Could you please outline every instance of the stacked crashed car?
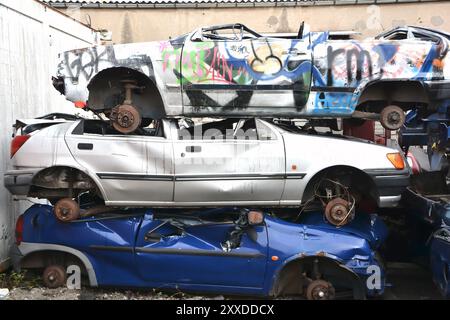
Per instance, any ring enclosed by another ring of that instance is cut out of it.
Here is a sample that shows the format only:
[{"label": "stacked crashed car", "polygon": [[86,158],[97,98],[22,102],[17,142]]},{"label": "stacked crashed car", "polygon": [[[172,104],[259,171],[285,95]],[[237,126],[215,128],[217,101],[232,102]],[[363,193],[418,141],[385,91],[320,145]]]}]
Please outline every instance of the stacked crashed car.
[{"label": "stacked crashed car", "polygon": [[301,217],[299,222],[282,220],[273,214],[253,210],[233,208],[220,208],[197,211],[154,210],[134,209],[123,211],[114,210],[98,215],[86,215],[81,219],[66,224],[55,218],[52,207],[45,205],[33,205],[18,219],[16,231],[17,242],[12,255],[16,268],[31,268],[43,270],[43,279],[46,285],[53,288],[66,284],[67,270],[81,269],[80,278],[88,281],[91,286],[137,287],[144,288],[174,289],[178,291],[259,296],[297,296],[315,300],[340,298],[359,299],[383,294],[385,279],[384,270],[376,251],[386,238],[387,228],[376,215],[360,214],[351,223],[341,228],[336,228],[325,222],[321,213],[312,213]]},{"label": "stacked crashed car", "polygon": [[299,127],[290,122],[256,118],[244,119],[236,118],[195,124],[185,119],[167,119],[156,121],[132,134],[121,134],[104,121],[81,119],[50,125],[46,121],[45,128],[31,127],[24,120],[16,125],[16,134],[11,143],[11,158],[14,168],[5,173],[4,182],[11,194],[48,199],[54,204],[57,217],[64,221],[76,220],[80,214],[78,198],[88,193],[98,204],[110,207],[217,207],[224,206],[253,207],[300,207],[319,203],[324,209],[326,219],[332,224],[339,226],[351,221],[359,204],[371,203],[372,207],[396,207],[403,191],[409,183],[410,170],[401,153],[397,150],[365,141]]},{"label": "stacked crashed car", "polygon": [[309,32],[303,23],[297,35],[289,38],[263,35],[239,23],[225,25],[202,27],[168,41],[101,46],[69,51],[62,54],[54,80],[54,87],[76,105],[107,115],[117,130],[131,133],[148,120],[181,116],[252,117],[256,116],[293,118],[328,117],[352,117],[378,119],[386,129],[395,130],[401,127],[405,118],[404,110],[419,108],[425,112],[432,111],[450,96],[450,56],[448,52],[450,35],[440,31],[417,27],[400,27],[384,33],[373,39],[358,41],[351,39],[338,39],[329,32]]}]

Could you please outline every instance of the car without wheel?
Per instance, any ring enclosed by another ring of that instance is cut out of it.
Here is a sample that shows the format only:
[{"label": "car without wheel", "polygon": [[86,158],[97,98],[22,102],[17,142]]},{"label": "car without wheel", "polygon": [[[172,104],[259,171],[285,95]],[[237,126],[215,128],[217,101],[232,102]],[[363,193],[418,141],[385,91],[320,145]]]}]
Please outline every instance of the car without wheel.
[{"label": "car without wheel", "polygon": [[343,118],[348,117],[380,120],[385,129],[394,130],[401,128],[405,118],[404,111],[419,108],[427,112],[435,111],[443,101],[450,98],[450,57],[448,50],[450,34],[420,27],[399,27],[382,34],[375,38],[362,40],[332,38],[331,32],[309,32],[303,23],[297,36],[291,38],[262,35],[239,23],[224,25],[203,27],[167,41],[100,46],[63,52],[53,82],[55,88],[76,105],[106,115],[117,130],[126,133],[133,132],[148,120],[183,116],[194,117],[225,117]]},{"label": "car without wheel", "polygon": [[403,191],[409,183],[410,170],[401,153],[394,149],[357,139],[304,129],[285,121],[259,118],[242,119],[236,118],[196,124],[186,120],[168,119],[153,122],[135,134],[121,134],[104,121],[83,119],[54,124],[34,131],[19,126],[11,144],[11,160],[14,168],[4,174],[4,185],[14,195],[49,199],[55,206],[55,213],[63,221],[79,218],[79,197],[88,196],[109,207],[216,207],[220,206],[259,207],[300,207],[319,202],[325,209],[325,216],[330,223],[338,226],[350,222],[358,205],[366,200],[380,207],[396,207]]},{"label": "car without wheel", "polygon": [[158,210],[132,209],[121,212],[113,209],[100,215],[91,216],[68,223],[62,223],[55,218],[52,206],[34,205],[19,217],[16,228],[17,242],[12,251],[12,260],[16,269],[34,269],[42,272],[43,280],[48,287],[53,288],[67,284],[67,270],[71,270],[72,284],[75,275],[72,270],[80,270],[91,286],[154,288],[187,292],[195,292],[273,297],[302,297],[313,300],[346,299],[364,299],[368,296],[382,295],[385,285],[385,274],[378,250],[387,237],[387,228],[377,215],[360,214],[349,224],[338,229],[326,223],[318,211],[296,222],[283,220],[270,213],[246,209],[220,208],[196,211],[190,210]]}]

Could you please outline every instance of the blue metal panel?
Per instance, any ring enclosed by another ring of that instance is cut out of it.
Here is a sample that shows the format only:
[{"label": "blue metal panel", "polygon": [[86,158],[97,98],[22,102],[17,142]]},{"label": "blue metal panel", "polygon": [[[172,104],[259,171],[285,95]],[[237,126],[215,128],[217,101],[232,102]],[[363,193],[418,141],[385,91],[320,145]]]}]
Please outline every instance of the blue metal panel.
[{"label": "blue metal panel", "polygon": [[433,273],[433,277],[434,281],[442,293],[446,298],[450,298],[450,227],[444,227],[434,233],[431,242],[431,247],[430,251],[431,261],[431,268]]},{"label": "blue metal panel", "polygon": [[[88,218],[69,223],[58,222],[54,216],[52,206],[34,205],[24,213],[24,228],[23,241],[29,243],[47,243],[64,245],[82,251],[93,265],[99,286],[177,288],[181,290],[232,294],[269,295],[278,273],[289,261],[305,256],[323,255],[356,272],[363,282],[367,277],[367,266],[379,264],[375,257],[375,251],[386,236],[386,228],[378,217],[371,215],[357,214],[355,220],[342,228],[335,228],[324,221],[321,213],[307,213],[300,223],[287,222],[269,215],[265,215],[265,225],[252,227],[243,233],[240,247],[227,251],[223,250],[221,244],[233,228],[233,223],[210,223],[185,226],[180,229],[168,222],[159,228],[154,229],[165,221],[154,217],[151,211],[136,209],[128,211],[131,215],[122,214],[109,219]],[[206,212],[211,215],[234,209],[220,209]]]}]

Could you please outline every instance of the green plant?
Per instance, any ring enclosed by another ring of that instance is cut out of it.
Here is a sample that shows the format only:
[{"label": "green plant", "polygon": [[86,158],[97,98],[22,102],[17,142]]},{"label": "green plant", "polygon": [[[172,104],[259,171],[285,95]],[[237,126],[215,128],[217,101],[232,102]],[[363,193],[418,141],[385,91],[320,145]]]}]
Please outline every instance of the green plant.
[{"label": "green plant", "polygon": [[18,287],[23,286],[25,278],[26,272],[27,271],[19,271],[21,272],[12,271],[9,276],[9,278],[10,286],[14,287]]}]

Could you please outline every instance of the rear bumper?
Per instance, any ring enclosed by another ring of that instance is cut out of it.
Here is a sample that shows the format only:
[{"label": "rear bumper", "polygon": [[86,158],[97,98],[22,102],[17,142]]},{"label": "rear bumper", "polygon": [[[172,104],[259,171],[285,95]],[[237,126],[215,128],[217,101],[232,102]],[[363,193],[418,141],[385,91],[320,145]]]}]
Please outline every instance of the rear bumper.
[{"label": "rear bumper", "polygon": [[400,202],[402,193],[406,190],[410,183],[410,173],[409,169],[400,170],[392,169],[375,169],[373,170],[367,170],[365,171],[373,180],[376,186],[379,197],[378,202],[378,206],[382,208],[385,207],[396,207]]},{"label": "rear bumper", "polygon": [[24,256],[23,255],[16,244],[14,243],[10,251],[10,256],[13,268],[16,271],[20,271],[21,269],[21,260],[22,260]]},{"label": "rear bumper", "polygon": [[28,194],[32,180],[36,173],[42,170],[44,168],[39,168],[37,169],[33,169],[13,170],[7,171],[4,175],[4,186],[11,194],[16,195],[21,195],[26,196]]}]

